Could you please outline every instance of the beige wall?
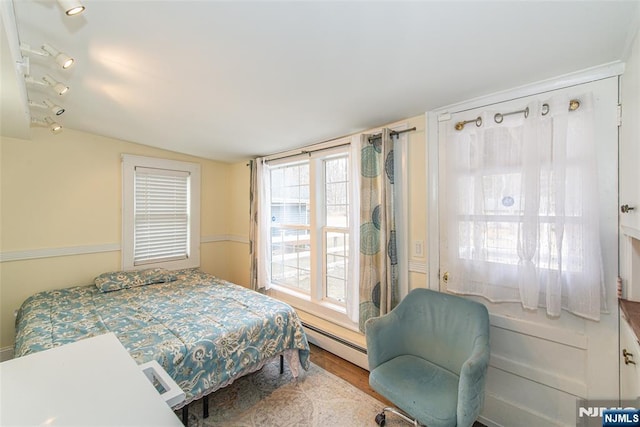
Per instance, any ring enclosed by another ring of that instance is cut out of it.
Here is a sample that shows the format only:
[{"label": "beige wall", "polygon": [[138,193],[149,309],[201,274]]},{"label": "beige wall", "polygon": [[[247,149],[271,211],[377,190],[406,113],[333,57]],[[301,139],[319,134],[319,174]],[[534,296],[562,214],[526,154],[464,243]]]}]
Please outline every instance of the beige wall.
[{"label": "beige wall", "polygon": [[55,136],[46,129],[34,128],[32,140],[0,138],[0,250],[4,257],[22,251],[31,254],[40,250],[108,245],[115,246],[115,250],[108,252],[1,262],[0,270],[0,348],[11,346],[14,341],[13,313],[29,295],[44,290],[89,283],[100,273],[120,269],[121,255],[118,249],[121,241],[121,154],[125,153],[195,162],[201,164],[201,234],[205,239],[222,241],[201,244],[201,265],[203,270],[229,280],[242,276],[237,273],[238,268],[229,259],[234,257],[236,243],[223,239],[231,234],[231,220],[234,216],[229,208],[234,186],[229,187],[235,167],[228,164],[175,153],[68,129]]},{"label": "beige wall", "polygon": [[[201,265],[203,270],[244,286],[248,286],[250,265],[248,247],[249,221],[249,169],[245,162],[229,164],[198,158],[68,129],[55,136],[45,129],[34,128],[32,140],[0,138],[0,251],[4,255],[22,251],[103,245],[121,245],[121,176],[120,155],[126,153],[201,163],[202,182],[201,195],[201,236],[206,240],[224,240],[201,244]],[[120,269],[121,257],[119,249],[108,252],[1,262],[0,270],[0,348],[13,345],[14,339],[13,313],[27,297],[38,291],[89,283],[101,272]],[[426,173],[425,118],[421,115],[387,125],[392,126],[404,124],[418,129],[408,134],[409,168],[409,241],[405,243],[411,248],[416,240],[426,241]],[[409,288],[426,287],[426,274],[411,271]],[[337,326],[329,332],[353,340],[353,333]],[[409,253],[413,265],[426,266],[426,259]],[[305,314],[305,320],[313,323],[313,316]]]}]

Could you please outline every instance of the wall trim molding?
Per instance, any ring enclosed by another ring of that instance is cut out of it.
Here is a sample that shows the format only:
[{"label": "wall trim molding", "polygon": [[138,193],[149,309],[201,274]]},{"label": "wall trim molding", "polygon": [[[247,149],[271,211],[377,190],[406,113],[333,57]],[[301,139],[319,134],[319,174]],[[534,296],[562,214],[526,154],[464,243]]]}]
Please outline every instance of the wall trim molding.
[{"label": "wall trim molding", "polygon": [[[19,261],[36,259],[82,255],[99,253],[116,252],[121,251],[122,247],[120,243],[106,243],[108,244],[85,245],[50,248],[21,250],[19,251],[6,251],[0,252],[0,263],[5,262]],[[199,239],[201,244],[221,242],[232,242],[248,244],[250,240],[244,236],[228,234],[203,236]]]},{"label": "wall trim molding", "polygon": [[239,235],[227,234],[219,235],[201,236],[201,243],[211,243],[228,241],[247,244],[249,243],[249,238],[244,236]]},{"label": "wall trim molding", "polygon": [[45,258],[68,256],[89,254],[111,252],[116,252],[121,250],[121,245],[118,243],[112,243],[108,244],[88,245],[51,248],[34,249],[19,251],[8,251],[0,252],[0,262],[20,261],[25,260]]}]

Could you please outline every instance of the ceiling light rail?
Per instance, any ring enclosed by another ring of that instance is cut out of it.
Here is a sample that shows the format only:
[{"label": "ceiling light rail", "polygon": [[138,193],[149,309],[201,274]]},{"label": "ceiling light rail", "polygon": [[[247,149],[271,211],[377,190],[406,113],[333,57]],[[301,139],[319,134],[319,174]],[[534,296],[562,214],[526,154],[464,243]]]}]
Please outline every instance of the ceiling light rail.
[{"label": "ceiling light rail", "polygon": [[[504,117],[519,114],[523,114],[524,118],[528,118],[530,112],[529,107],[524,108],[526,109],[504,113],[496,113],[494,116],[494,121],[499,124],[503,122]],[[476,119],[457,122],[455,125],[455,129],[459,131],[463,129],[466,124],[475,122],[477,127],[480,127],[482,124],[482,119],[479,115]],[[579,100],[575,99],[569,101],[568,110],[573,111],[577,110],[581,105]],[[550,107],[548,103],[543,103],[541,110],[541,115],[546,116],[550,111]]]},{"label": "ceiling light rail", "polygon": [[74,64],[75,60],[70,56],[65,53],[61,52],[55,48],[50,45],[45,43],[41,46],[41,50],[37,50],[32,48],[29,44],[21,43],[20,48],[23,53],[45,57],[52,57],[61,68],[66,69],[70,68]]}]

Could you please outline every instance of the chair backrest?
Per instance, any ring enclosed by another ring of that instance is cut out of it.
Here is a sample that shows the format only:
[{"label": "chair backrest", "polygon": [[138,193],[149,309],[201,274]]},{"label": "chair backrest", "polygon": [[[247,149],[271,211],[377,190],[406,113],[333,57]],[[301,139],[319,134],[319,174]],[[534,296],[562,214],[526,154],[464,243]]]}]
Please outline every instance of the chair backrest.
[{"label": "chair backrest", "polygon": [[470,356],[476,344],[485,346],[488,352],[489,340],[489,323],[488,312],[485,306],[477,302],[458,296],[434,291],[427,289],[415,289],[409,293],[394,310],[398,319],[403,326],[405,337],[411,337],[404,344],[408,353],[421,357],[459,375],[463,364]]}]

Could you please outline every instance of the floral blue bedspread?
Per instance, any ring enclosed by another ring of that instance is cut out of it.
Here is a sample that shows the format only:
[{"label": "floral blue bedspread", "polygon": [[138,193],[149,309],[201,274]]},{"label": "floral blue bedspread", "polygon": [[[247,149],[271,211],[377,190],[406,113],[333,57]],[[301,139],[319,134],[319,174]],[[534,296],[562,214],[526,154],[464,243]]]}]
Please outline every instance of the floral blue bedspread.
[{"label": "floral blue bedspread", "polygon": [[94,285],[74,287],[35,294],[23,303],[16,321],[17,334],[14,352],[17,357],[113,331],[138,364],[156,359],[186,393],[186,401],[175,409],[218,389],[247,373],[257,369],[270,359],[288,350],[297,351],[300,363],[305,370],[309,368],[309,346],[298,316],[289,305],[194,269],[176,271],[177,281],[143,286],[111,292],[102,292]]}]

